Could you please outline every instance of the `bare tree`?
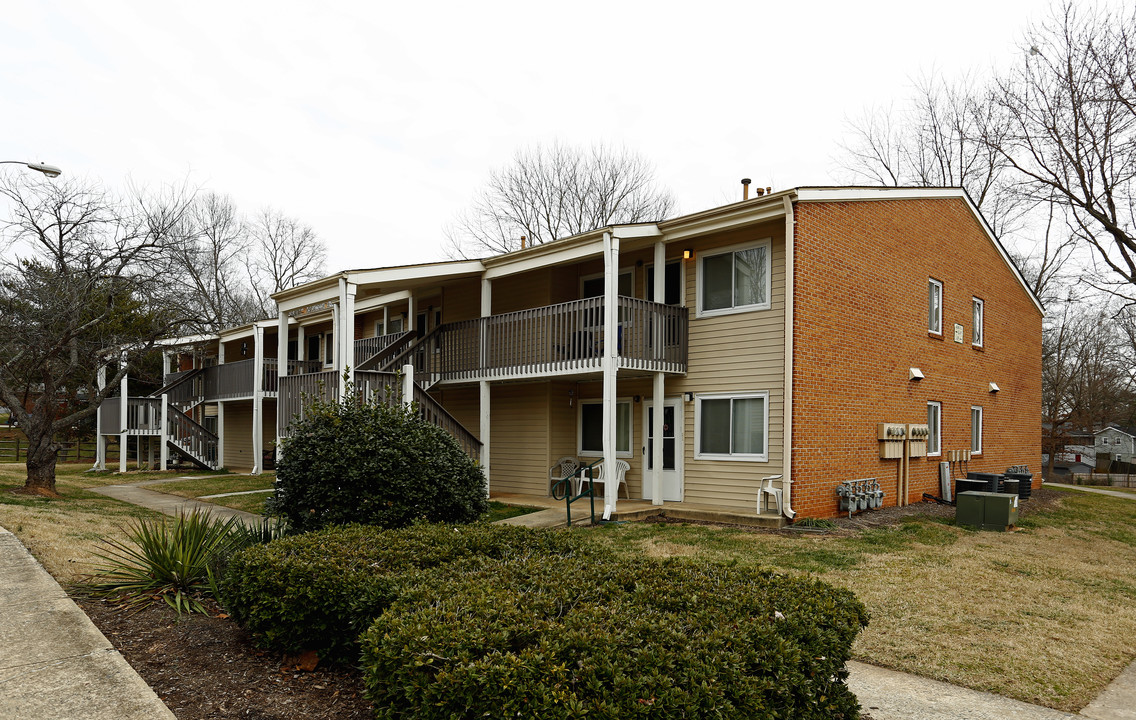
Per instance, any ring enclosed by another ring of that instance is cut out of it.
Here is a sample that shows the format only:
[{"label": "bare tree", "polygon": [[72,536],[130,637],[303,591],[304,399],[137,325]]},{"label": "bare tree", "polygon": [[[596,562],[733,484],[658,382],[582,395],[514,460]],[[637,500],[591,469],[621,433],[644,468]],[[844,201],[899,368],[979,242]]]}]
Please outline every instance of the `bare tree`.
[{"label": "bare tree", "polygon": [[270,208],[266,208],[247,224],[250,252],[247,267],[250,284],[264,318],[275,312],[275,305],[270,298],[272,294],[320,277],[324,274],[324,265],[327,255],[326,246],[311,227]]},{"label": "bare tree", "polygon": [[975,81],[967,77],[948,85],[940,76],[933,74],[918,82],[913,98],[900,110],[872,108],[866,111],[859,119],[846,122],[851,138],[842,145],[841,166],[850,173],[852,181],[892,186],[963,187],[998,235],[1009,232],[1034,203],[1014,192],[1014,180],[1008,163],[987,141],[1005,133],[1006,121],[988,93],[974,92]]},{"label": "bare tree", "polygon": [[984,140],[1020,177],[1019,189],[1035,202],[1057,202],[1068,211],[1068,224],[1073,235],[1091,247],[1106,270],[1105,285],[1133,300],[1136,295],[1136,223],[1136,10],[1125,17],[1104,9],[1080,10],[1071,2],[1064,3],[1049,20],[1026,31],[1021,64],[998,80],[990,96],[1007,120],[1005,131]]},{"label": "bare tree", "polygon": [[472,257],[509,252],[519,248],[523,235],[530,245],[538,245],[611,224],[663,220],[674,212],[675,202],[671,192],[657,187],[654,167],[640,155],[625,148],[614,150],[602,144],[582,148],[555,143],[549,146],[536,146],[518,151],[510,165],[491,173],[485,187],[476,196],[472,206],[458,217],[446,230],[452,254],[459,257]]},{"label": "bare tree", "polygon": [[97,187],[83,182],[34,180],[20,175],[0,178],[0,194],[10,201],[12,215],[1,223],[4,253],[0,266],[0,395],[29,440],[24,493],[55,495],[55,468],[59,446],[57,436],[91,415],[127,370],[120,367],[100,391],[96,380],[101,358],[109,349],[136,358],[184,320],[160,304],[163,274],[168,268],[168,247],[185,208],[174,204],[154,203],[139,194],[124,202],[111,197]]}]

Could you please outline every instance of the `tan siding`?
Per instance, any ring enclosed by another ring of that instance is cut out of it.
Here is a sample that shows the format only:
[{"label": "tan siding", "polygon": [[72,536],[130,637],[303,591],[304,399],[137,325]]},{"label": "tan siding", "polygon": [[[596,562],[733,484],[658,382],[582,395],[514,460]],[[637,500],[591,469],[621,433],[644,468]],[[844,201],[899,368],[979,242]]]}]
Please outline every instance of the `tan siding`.
[{"label": "tan siding", "polygon": [[531,272],[502,278],[494,281],[492,289],[492,305],[494,314],[501,314],[550,304],[550,275],[555,269],[545,268]]},{"label": "tan siding", "polygon": [[445,287],[442,293],[442,323],[449,323],[481,317],[481,289],[480,280],[475,281],[469,281]]},{"label": "tan siding", "polygon": [[471,387],[449,388],[432,391],[430,394],[471,433],[478,438],[480,434],[479,390],[476,385]]},{"label": "tan siding", "polygon": [[493,492],[546,495],[547,489],[549,447],[548,442],[548,384],[544,383],[499,385],[491,388],[491,415],[492,419],[491,454],[491,487]]},{"label": "tan siding", "polygon": [[379,333],[376,333],[376,323],[381,323],[383,316],[383,311],[381,308],[356,315],[356,339],[362,338],[373,337],[377,334],[381,334],[381,327]]},{"label": "tan siding", "polygon": [[223,402],[224,408],[225,437],[223,462],[226,469],[250,469],[253,465],[252,442],[252,401]]}]

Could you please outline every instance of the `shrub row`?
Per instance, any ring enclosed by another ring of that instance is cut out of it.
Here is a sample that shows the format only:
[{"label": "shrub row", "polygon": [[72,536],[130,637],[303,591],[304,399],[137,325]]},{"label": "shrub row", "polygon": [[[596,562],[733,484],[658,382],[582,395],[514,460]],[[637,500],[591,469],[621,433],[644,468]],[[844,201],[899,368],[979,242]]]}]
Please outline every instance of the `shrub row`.
[{"label": "shrub row", "polygon": [[513,561],[487,564],[459,573],[425,573],[365,632],[362,665],[377,718],[523,717],[528,718],[855,718],[859,704],[844,682],[853,638],[867,622],[866,611],[850,592],[815,581],[761,571],[673,561],[577,560],[534,555]]},{"label": "shrub row", "polygon": [[355,525],[315,531],[244,550],[231,557],[222,586],[223,601],[233,618],[253,634],[262,646],[289,653],[316,649],[324,660],[357,662],[359,635],[426,569],[457,564],[468,569],[493,561],[511,562],[535,556],[560,558],[567,564],[586,562],[583,557],[598,556],[600,551],[578,533],[536,531],[514,526],[488,525],[449,526],[441,525],[418,525],[396,531]]}]

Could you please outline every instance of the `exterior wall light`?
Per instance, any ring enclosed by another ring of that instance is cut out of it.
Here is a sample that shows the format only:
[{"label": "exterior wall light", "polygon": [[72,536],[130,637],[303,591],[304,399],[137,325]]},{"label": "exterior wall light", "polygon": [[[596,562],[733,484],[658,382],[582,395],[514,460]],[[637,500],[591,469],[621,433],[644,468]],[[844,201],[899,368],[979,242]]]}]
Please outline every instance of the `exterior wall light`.
[{"label": "exterior wall light", "polygon": [[694,258],[694,250],[691,248],[687,248],[683,250],[683,260],[689,260]]}]

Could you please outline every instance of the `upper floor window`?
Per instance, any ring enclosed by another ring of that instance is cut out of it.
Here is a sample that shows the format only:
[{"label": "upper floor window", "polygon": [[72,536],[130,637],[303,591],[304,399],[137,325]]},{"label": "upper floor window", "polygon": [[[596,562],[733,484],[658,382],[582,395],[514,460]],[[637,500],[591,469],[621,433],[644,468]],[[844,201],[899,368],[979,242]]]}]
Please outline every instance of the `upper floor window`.
[{"label": "upper floor window", "polygon": [[927,443],[927,455],[941,455],[941,402],[929,401],[927,404],[927,421],[929,432]]},{"label": "upper floor window", "polygon": [[698,274],[698,316],[706,316],[751,310],[770,309],[771,240],[767,239],[754,244],[710,251],[699,259]]},{"label": "upper floor window", "polygon": [[942,335],[942,314],[943,286],[941,282],[933,279],[929,279],[928,284],[928,332],[936,334]]},{"label": "upper floor window", "polygon": [[973,321],[972,344],[977,347],[983,346],[984,330],[983,326],[984,312],[984,301],[975,297],[973,300]]}]

